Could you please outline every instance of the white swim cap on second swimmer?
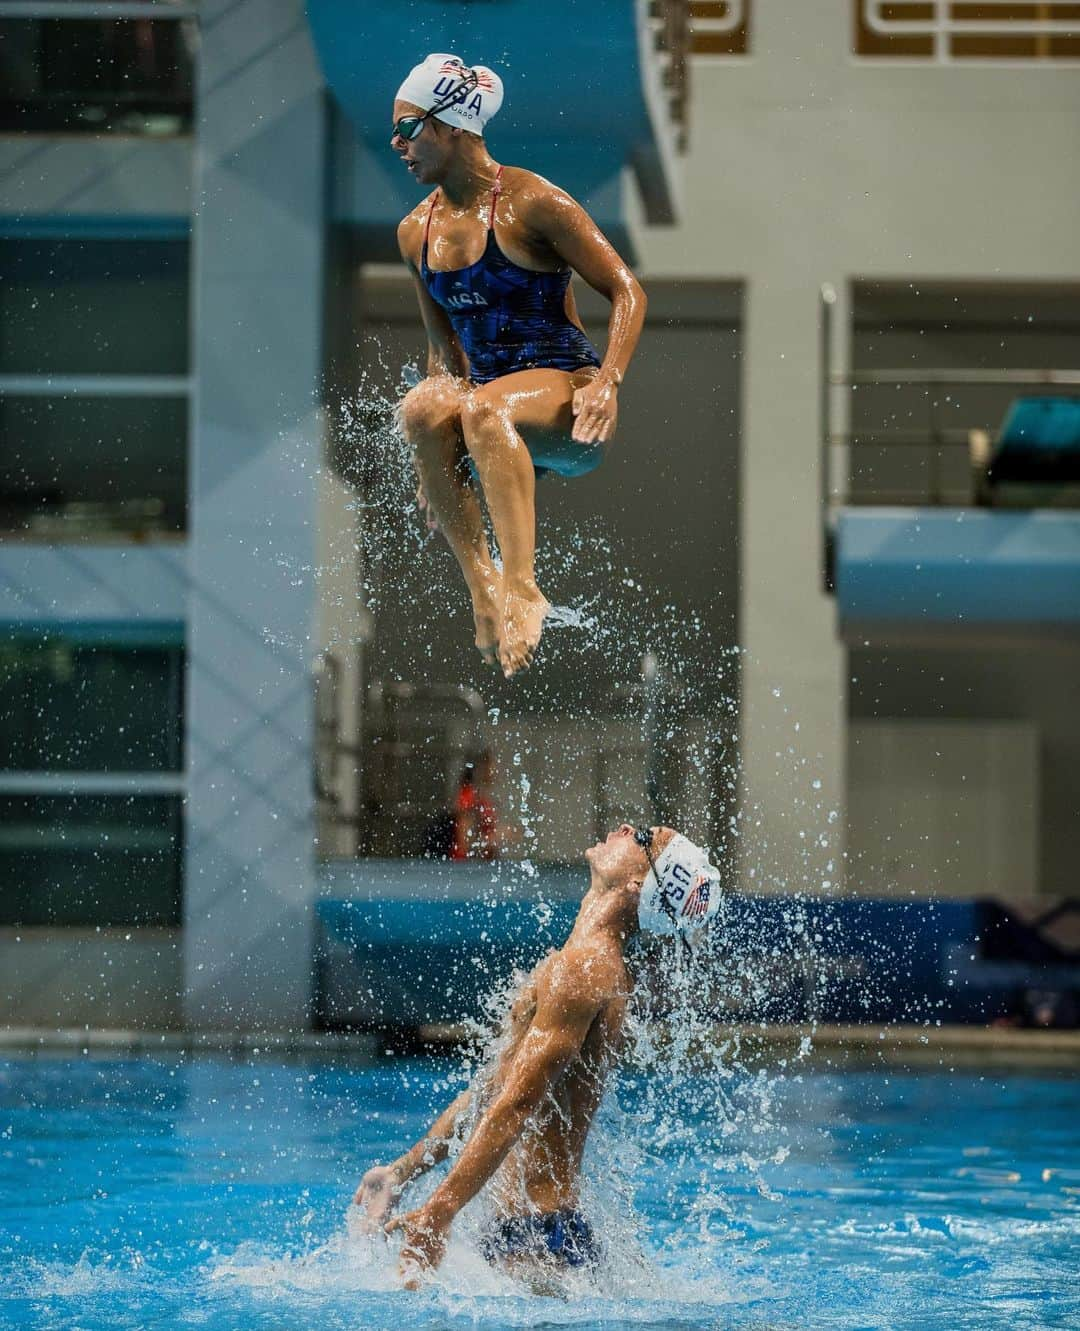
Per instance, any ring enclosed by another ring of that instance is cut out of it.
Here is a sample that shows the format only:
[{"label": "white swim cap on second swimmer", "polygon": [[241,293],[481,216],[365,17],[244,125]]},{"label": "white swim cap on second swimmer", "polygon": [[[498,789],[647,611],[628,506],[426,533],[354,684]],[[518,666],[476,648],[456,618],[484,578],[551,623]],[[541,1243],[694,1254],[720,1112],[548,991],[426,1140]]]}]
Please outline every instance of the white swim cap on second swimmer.
[{"label": "white swim cap on second swimmer", "polygon": [[437,113],[433,118],[482,136],[487,121],[500,109],[503,99],[503,85],[499,76],[490,68],[480,65],[469,67],[452,54],[434,53],[412,69],[399,88],[395,99],[406,101],[427,111],[454,94],[457,89],[465,89],[461,98]]},{"label": "white swim cap on second swimmer", "polygon": [[639,900],[638,919],[641,930],[662,934],[675,934],[695,929],[707,923],[720,909],[720,872],[709,862],[707,852],[680,834],[676,834],[659,855],[654,857],[655,873],[651,870],[643,882]]}]

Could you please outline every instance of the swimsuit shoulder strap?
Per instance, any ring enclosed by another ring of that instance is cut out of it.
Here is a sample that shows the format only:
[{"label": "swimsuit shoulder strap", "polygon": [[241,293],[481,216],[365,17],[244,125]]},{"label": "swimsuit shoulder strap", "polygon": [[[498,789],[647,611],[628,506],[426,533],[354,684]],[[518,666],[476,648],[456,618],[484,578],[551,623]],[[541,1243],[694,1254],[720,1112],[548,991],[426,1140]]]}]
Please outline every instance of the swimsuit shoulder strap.
[{"label": "swimsuit shoulder strap", "polygon": [[426,219],[423,241],[423,251],[426,253],[432,219],[435,207],[438,201],[440,191],[437,189],[433,195],[429,207]]},{"label": "swimsuit shoulder strap", "polygon": [[490,205],[488,231],[493,233],[496,202],[501,190],[501,178],[504,168],[500,165],[497,173],[496,180],[493,186]]}]

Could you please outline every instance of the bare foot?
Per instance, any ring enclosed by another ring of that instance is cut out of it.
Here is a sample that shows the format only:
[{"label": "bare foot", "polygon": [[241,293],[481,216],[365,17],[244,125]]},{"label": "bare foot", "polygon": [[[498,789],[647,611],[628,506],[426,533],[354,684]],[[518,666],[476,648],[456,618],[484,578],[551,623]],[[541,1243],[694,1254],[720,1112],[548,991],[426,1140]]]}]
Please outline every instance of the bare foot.
[{"label": "bare foot", "polygon": [[542,633],[544,620],[550,608],[550,604],[534,584],[529,592],[507,592],[503,607],[502,630],[499,642],[499,662],[507,679],[531,664]]},{"label": "bare foot", "polygon": [[486,665],[494,666],[498,665],[500,614],[499,607],[503,596],[500,584],[494,584],[484,592],[473,597],[473,609],[475,629],[475,644]]}]

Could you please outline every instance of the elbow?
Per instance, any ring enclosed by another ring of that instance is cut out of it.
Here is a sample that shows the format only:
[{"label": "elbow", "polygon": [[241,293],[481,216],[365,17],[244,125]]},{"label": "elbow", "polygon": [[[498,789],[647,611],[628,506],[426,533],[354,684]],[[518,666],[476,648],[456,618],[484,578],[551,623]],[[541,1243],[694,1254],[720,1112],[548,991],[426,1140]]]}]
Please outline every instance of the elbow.
[{"label": "elbow", "polygon": [[632,272],[627,268],[622,272],[620,286],[623,298],[639,317],[643,318],[647,309],[648,301],[645,290]]},{"label": "elbow", "polygon": [[507,1107],[508,1115],[514,1124],[524,1124],[535,1112],[540,1102],[541,1096],[531,1087],[524,1087],[512,1091],[508,1097]]},{"label": "elbow", "polygon": [[517,1081],[503,1092],[502,1107],[516,1129],[535,1114],[552,1085],[557,1081],[574,1051],[560,1051],[540,1060],[529,1071],[529,1075]]}]

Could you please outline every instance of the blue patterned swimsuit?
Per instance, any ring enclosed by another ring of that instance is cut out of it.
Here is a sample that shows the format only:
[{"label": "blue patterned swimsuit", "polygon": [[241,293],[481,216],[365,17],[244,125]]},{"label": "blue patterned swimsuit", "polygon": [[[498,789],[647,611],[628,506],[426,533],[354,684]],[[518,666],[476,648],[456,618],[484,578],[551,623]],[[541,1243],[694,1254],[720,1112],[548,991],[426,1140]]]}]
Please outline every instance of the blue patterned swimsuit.
[{"label": "blue patterned swimsuit", "polygon": [[591,1225],[578,1210],[568,1209],[555,1212],[512,1216],[494,1220],[482,1237],[481,1250],[489,1264],[496,1265],[505,1257],[525,1256],[567,1267],[595,1266],[600,1259],[600,1250]]},{"label": "blue patterned swimsuit", "polygon": [[587,337],[566,313],[566,296],[572,272],[568,266],[554,272],[532,271],[513,262],[500,250],[494,234],[494,212],[500,185],[497,179],[492,195],[485,249],[478,261],[461,269],[438,271],[428,267],[428,235],[439,192],[434,195],[428,215],[421,255],[420,276],[433,300],[445,310],[469,361],[471,381],[482,385],[513,372],[535,368],[551,368],[568,371],[600,366],[600,358]]}]

